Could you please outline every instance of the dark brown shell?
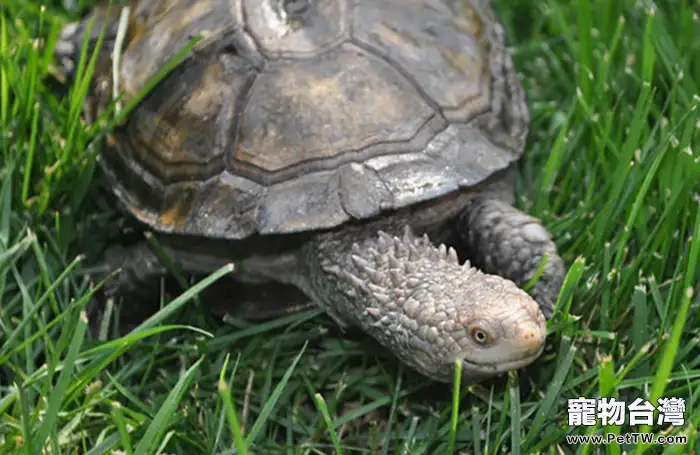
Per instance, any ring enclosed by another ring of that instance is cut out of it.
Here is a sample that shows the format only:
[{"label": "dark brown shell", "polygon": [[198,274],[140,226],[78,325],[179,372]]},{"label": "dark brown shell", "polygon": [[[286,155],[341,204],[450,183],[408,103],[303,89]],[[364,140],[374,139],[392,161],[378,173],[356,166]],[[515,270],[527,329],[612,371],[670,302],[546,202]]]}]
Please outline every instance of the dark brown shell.
[{"label": "dark brown shell", "polygon": [[[195,49],[152,91],[109,138],[100,162],[116,194],[134,215],[158,231],[235,239],[257,234],[287,233],[334,227],[352,219],[363,219],[477,184],[520,158],[527,131],[528,113],[523,94],[504,44],[504,33],[487,0],[295,0],[287,3],[303,12],[286,15],[281,0],[144,0],[131,2],[131,16],[120,67],[120,87],[127,103],[197,34],[205,36]],[[98,65],[94,86],[95,110],[103,111],[110,101],[112,72],[109,64]]]}]

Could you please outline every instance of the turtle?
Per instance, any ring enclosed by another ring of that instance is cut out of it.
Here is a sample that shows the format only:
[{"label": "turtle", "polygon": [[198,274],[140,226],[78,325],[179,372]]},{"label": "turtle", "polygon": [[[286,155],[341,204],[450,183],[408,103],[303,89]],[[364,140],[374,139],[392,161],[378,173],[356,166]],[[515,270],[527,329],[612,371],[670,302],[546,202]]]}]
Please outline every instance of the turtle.
[{"label": "turtle", "polygon": [[[527,101],[506,42],[504,28],[489,0],[132,0],[111,8],[99,5],[63,28],[55,51],[67,74],[74,70],[84,41],[94,48],[103,32],[84,113],[93,122],[114,105],[113,91],[119,92],[123,104],[136,100],[136,107],[108,134],[97,161],[117,204],[155,236],[172,263],[189,276],[206,274],[232,263],[232,278],[243,286],[281,286],[300,291],[307,304],[298,306],[278,293],[253,295],[244,302],[231,295],[224,303],[229,313],[252,319],[288,314],[308,305],[320,307],[342,328],[357,327],[415,371],[437,382],[451,383],[456,362],[461,362],[464,381],[480,381],[532,364],[544,351],[547,322],[553,315],[566,270],[551,233],[539,219],[517,208],[515,191],[518,163],[524,152],[530,123]],[[145,241],[106,249],[105,270],[122,270],[104,285],[111,296],[134,295],[170,273],[165,260]],[[123,40],[117,40],[120,19],[126,23]],[[147,87],[153,88],[141,99],[136,98]]]}]

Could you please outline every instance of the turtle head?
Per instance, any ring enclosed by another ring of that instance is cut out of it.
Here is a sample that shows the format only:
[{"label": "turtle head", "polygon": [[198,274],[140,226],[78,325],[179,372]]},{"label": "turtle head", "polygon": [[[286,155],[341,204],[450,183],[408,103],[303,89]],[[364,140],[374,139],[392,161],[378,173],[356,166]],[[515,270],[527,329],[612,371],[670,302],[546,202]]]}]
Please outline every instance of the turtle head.
[{"label": "turtle head", "polygon": [[529,365],[540,356],[544,348],[546,333],[546,319],[537,302],[513,282],[502,277],[483,273],[468,263],[460,264],[455,251],[442,245],[436,248],[426,236],[419,238],[406,231],[403,237],[391,236],[380,232],[378,237],[361,243],[354,243],[343,277],[342,291],[346,296],[340,308],[332,308],[333,312],[361,327],[415,370],[438,381],[452,382],[455,361],[461,362],[465,381],[478,381]]},{"label": "turtle head", "polygon": [[[544,348],[546,335],[546,321],[544,315],[533,298],[517,287],[514,283],[499,276],[487,275],[477,271],[471,277],[476,278],[482,288],[478,302],[470,310],[466,308],[456,317],[451,335],[454,341],[453,349],[443,360],[461,361],[463,374],[468,379],[476,380],[485,379],[515,369],[523,368],[535,361],[541,354]],[[452,369],[445,371],[445,366],[441,364],[437,366],[441,376],[451,373]]]}]

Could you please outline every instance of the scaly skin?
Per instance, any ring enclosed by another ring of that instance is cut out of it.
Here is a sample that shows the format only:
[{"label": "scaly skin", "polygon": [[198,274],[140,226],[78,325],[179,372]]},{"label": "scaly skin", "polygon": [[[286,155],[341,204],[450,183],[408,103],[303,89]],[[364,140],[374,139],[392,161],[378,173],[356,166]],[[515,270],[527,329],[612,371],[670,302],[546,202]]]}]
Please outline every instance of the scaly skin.
[{"label": "scaly skin", "polygon": [[319,237],[309,249],[302,267],[308,275],[308,284],[302,286],[307,293],[341,324],[349,323],[360,327],[412,368],[437,381],[448,382],[452,381],[454,360],[461,359],[464,377],[478,380],[530,364],[542,353],[546,332],[546,321],[536,301],[512,282],[499,276],[484,274],[467,262],[460,266],[455,249],[443,246],[435,247],[426,236],[416,237],[407,227],[401,237],[374,230],[371,224],[348,228]]}]

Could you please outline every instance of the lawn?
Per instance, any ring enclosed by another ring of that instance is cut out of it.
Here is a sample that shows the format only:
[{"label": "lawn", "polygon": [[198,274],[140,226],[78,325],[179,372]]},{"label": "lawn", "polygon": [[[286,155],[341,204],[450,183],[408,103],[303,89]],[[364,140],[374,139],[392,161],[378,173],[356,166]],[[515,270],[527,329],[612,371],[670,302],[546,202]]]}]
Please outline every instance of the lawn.
[{"label": "lawn", "polygon": [[[700,445],[700,297],[698,286],[700,247],[700,2],[696,0],[633,1],[629,0],[500,0],[497,4],[531,106],[532,128],[518,183],[519,206],[544,220],[570,268],[544,354],[534,365],[494,380],[452,388],[421,378],[357,333],[342,334],[328,316],[316,310],[260,323],[221,319],[200,310],[199,294],[226,272],[191,281],[184,293],[163,293],[161,311],[134,331],[99,340],[91,337],[84,310],[94,291],[87,276],[91,261],[107,244],[125,235],[144,235],[118,211],[101,185],[94,158],[110,123],[88,126],[80,116],[87,78],[68,90],[56,80],[53,51],[60,26],[76,17],[62,9],[59,1],[2,0],[0,28],[0,454],[84,454],[339,453],[403,454],[590,453],[695,453]],[[598,421],[593,426],[569,425],[568,400],[578,398],[614,398],[627,402],[675,397],[685,400],[684,420],[681,425],[617,426]],[[566,436],[632,433],[687,437],[687,444],[651,444],[629,440],[608,445],[576,444]]]}]

